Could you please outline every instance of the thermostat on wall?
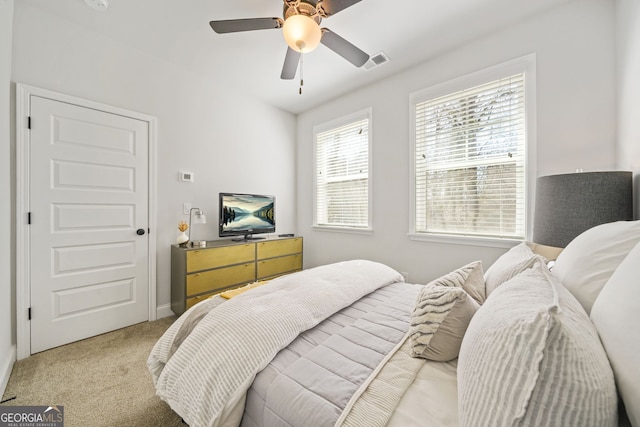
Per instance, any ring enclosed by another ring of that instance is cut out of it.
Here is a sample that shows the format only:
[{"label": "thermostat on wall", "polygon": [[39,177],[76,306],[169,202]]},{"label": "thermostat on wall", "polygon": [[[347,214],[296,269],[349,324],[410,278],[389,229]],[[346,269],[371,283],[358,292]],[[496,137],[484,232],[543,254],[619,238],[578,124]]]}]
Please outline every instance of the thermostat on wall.
[{"label": "thermostat on wall", "polygon": [[179,171],[179,181],[184,182],[193,182],[194,180],[194,174],[190,172],[183,171]]}]

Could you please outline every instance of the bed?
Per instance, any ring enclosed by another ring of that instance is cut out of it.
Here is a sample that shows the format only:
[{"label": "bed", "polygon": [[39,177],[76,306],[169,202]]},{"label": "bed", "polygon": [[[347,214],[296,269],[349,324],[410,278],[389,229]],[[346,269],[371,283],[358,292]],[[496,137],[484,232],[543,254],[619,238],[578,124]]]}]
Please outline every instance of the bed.
[{"label": "bed", "polygon": [[604,224],[585,232],[567,246],[549,270],[549,261],[523,243],[515,246],[484,271],[481,261],[472,262],[428,284],[406,284],[400,274],[387,265],[365,260],[353,260],[312,268],[276,279],[228,299],[218,296],[202,302],[184,313],[155,344],[147,363],[158,394],[190,426],[456,426],[640,426],[640,367],[635,356],[640,349],[640,334],[627,326],[637,324],[640,312],[637,264],[640,259],[640,221]]}]

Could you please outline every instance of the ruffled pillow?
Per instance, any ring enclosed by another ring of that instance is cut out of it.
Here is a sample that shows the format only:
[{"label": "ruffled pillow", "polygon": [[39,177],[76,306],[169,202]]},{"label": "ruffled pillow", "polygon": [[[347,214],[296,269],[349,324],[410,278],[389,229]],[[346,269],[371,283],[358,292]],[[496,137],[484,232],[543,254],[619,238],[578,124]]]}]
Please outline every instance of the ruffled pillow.
[{"label": "ruffled pillow", "polygon": [[464,289],[480,306],[486,298],[485,285],[485,281],[483,276],[482,261],[475,261],[464,266],[433,281],[429,283],[431,285],[457,287]]},{"label": "ruffled pillow", "polygon": [[409,336],[411,347],[410,355],[436,361],[448,361],[457,358],[465,332],[473,316],[480,306],[478,302],[464,289],[468,289],[482,302],[484,298],[484,283],[480,261],[461,268],[425,285],[418,296],[414,310],[411,316],[411,324],[409,332]]}]

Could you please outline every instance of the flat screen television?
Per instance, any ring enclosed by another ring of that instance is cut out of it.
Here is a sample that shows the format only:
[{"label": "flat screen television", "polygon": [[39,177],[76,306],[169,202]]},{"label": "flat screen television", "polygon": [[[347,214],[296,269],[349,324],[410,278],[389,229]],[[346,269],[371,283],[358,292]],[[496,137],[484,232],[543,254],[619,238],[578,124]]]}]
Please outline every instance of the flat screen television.
[{"label": "flat screen television", "polygon": [[243,236],[233,239],[234,241],[264,239],[264,237],[254,237],[255,234],[271,233],[275,232],[275,197],[266,195],[227,193],[219,193],[219,237],[238,236]]}]

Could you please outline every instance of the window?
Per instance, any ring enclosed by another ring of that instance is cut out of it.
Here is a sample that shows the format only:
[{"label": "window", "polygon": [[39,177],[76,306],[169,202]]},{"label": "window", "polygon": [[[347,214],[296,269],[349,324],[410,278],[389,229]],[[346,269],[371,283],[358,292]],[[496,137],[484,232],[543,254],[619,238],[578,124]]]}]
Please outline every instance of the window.
[{"label": "window", "polygon": [[527,102],[525,98],[529,76],[519,64],[496,68],[482,74],[465,78],[412,96],[414,127],[414,205],[413,236],[469,236],[495,238],[524,239],[527,233],[527,133]]},{"label": "window", "polygon": [[367,110],[314,128],[315,152],[315,212],[314,225],[318,227],[337,228],[348,230],[370,230],[370,186],[369,179],[370,139],[369,132],[371,111]]}]

